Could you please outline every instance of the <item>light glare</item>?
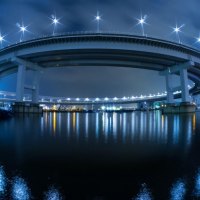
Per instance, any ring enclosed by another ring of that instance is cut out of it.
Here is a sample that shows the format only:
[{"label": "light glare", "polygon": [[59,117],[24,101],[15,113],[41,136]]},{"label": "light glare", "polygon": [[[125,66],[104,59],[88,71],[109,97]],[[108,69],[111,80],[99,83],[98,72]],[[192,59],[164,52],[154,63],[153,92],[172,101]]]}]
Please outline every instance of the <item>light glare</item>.
[{"label": "light glare", "polygon": [[177,37],[179,43],[181,43],[181,42],[180,38],[179,33],[183,31],[180,30],[186,25],[182,24],[181,26],[176,25],[176,27],[173,27],[173,33],[176,33]]},{"label": "light glare", "polygon": [[4,39],[5,36],[2,36],[0,33],[0,42],[6,41]]},{"label": "light glare", "polygon": [[51,19],[53,27],[53,36],[55,34],[57,25],[60,24],[60,19],[55,16],[57,15],[51,15],[50,19]]},{"label": "light glare", "polygon": [[96,14],[95,19],[96,21],[100,21],[101,20],[101,16],[99,15],[99,11],[97,11],[97,16]]},{"label": "light glare", "polygon": [[95,20],[97,23],[97,32],[101,31],[100,30],[100,22],[102,19],[100,13],[99,15],[99,11],[97,11],[97,15],[95,16]]},{"label": "light glare", "polygon": [[141,17],[139,19],[137,18],[138,23],[137,24],[137,25],[141,25],[142,35],[144,36],[145,35],[144,30],[144,24],[148,24],[146,23],[147,15],[142,16],[141,14]]}]

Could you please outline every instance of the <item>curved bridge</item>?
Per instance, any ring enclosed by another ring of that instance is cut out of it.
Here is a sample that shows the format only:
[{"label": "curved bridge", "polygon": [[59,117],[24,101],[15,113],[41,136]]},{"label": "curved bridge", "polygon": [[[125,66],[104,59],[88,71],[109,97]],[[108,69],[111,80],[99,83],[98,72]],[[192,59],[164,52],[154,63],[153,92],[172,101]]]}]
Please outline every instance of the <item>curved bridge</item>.
[{"label": "curved bridge", "polygon": [[[160,71],[160,75],[166,76],[167,99],[169,103],[173,103],[173,91],[182,90],[182,101],[189,101],[188,83],[187,76],[198,85],[200,80],[200,53],[198,50],[179,44],[153,38],[128,35],[118,34],[95,33],[93,34],[89,34],[65,35],[42,38],[32,40],[13,45],[0,50],[0,76],[2,77],[17,72],[17,101],[23,101],[24,92],[24,88],[32,90],[33,97],[32,98],[33,102],[38,102],[39,82],[39,74],[47,68],[54,67],[91,66],[97,66],[101,67],[106,66],[139,68]],[[34,73],[34,80],[32,85],[28,86],[24,83],[26,70],[32,70]],[[171,74],[180,74],[181,82],[180,87],[173,88],[171,84]]]}]

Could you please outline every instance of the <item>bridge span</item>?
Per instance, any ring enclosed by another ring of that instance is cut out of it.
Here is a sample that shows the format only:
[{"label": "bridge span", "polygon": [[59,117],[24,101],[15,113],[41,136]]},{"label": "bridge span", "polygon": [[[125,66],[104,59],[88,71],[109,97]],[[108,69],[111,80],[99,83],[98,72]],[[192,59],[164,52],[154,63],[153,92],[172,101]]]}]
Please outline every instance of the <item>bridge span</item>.
[{"label": "bridge span", "polygon": [[[167,94],[167,92],[162,92],[164,93],[161,93],[145,95],[136,96],[126,97],[125,96],[120,98],[119,97],[107,98],[109,97],[99,98],[79,98],[61,97],[47,96],[43,96],[39,95],[38,102],[39,104],[43,104],[48,105],[48,104],[53,105],[57,104],[64,105],[82,105],[101,104],[99,105],[105,104],[103,105],[110,104],[127,104],[132,103],[149,102],[162,101],[166,100]],[[5,102],[12,103],[16,102],[16,93],[14,92],[0,91],[0,102]],[[26,94],[23,99],[23,103],[28,103],[32,102],[32,97],[30,94]],[[176,99],[181,97],[181,91],[176,91],[173,93],[175,98]],[[196,92],[195,88],[191,86],[188,86],[190,90],[190,95],[192,95],[192,91],[194,90]]]},{"label": "bridge span", "polygon": [[[28,89],[32,91],[32,102],[37,103],[39,100],[39,80],[42,72],[49,68],[55,67],[58,71],[60,67],[93,66],[97,66],[101,67],[105,66],[120,67],[126,67],[146,69],[158,71],[161,76],[165,76],[166,80],[167,99],[168,103],[174,103],[174,92],[180,90],[183,102],[190,102],[188,86],[188,78],[192,80],[196,86],[200,86],[200,51],[184,45],[171,42],[154,38],[121,34],[97,33],[83,34],[53,36],[44,38],[40,38],[12,45],[0,50],[0,77],[3,77],[13,73],[17,73],[16,94],[16,102],[23,102],[24,94],[24,89]],[[33,83],[30,86],[25,84],[26,70],[31,70],[34,77]],[[172,74],[180,75],[180,86],[175,88],[173,87],[171,82]]]}]

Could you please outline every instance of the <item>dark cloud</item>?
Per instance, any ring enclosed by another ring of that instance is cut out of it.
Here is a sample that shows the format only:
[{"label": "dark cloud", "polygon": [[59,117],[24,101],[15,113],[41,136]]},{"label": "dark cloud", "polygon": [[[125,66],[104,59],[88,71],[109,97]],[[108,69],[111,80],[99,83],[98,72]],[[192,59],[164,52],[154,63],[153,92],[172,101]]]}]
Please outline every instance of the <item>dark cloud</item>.
[{"label": "dark cloud", "polygon": [[[10,44],[19,41],[20,35],[16,26],[17,22],[21,23],[22,21],[29,26],[30,33],[25,34],[26,39],[28,39],[52,33],[52,28],[49,17],[54,14],[61,18],[62,25],[56,31],[60,33],[74,31],[96,31],[96,25],[93,19],[98,9],[102,15],[103,20],[100,27],[102,31],[110,31],[127,32],[135,34],[141,34],[140,26],[136,26],[136,18],[140,17],[141,13],[148,15],[147,21],[148,25],[145,26],[145,32],[150,36],[157,37],[169,40],[176,40],[175,34],[171,34],[173,26],[177,23],[178,25],[185,24],[181,38],[182,42],[193,45],[198,48],[194,38],[198,36],[200,29],[200,25],[199,20],[200,16],[199,9],[200,4],[199,0],[142,0],[41,0],[0,0],[0,31],[5,34],[8,34],[6,38]],[[150,72],[145,70],[114,68],[85,68],[74,68],[60,69],[56,74],[51,69],[41,80],[41,88],[40,92],[47,95],[54,94],[60,96],[121,96],[136,95],[165,90],[164,79],[154,72]],[[15,86],[15,75],[1,81],[0,89],[5,89],[14,90]],[[149,76],[148,80],[144,77]],[[53,89],[49,90],[50,86]]]}]

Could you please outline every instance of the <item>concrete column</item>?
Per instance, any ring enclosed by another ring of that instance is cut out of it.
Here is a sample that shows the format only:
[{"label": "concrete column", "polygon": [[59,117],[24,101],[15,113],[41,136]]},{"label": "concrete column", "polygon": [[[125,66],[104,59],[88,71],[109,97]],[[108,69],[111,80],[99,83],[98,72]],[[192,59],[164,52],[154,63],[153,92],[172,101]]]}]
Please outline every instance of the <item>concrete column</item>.
[{"label": "concrete column", "polygon": [[182,102],[190,102],[189,94],[188,83],[188,78],[187,69],[181,69],[180,72],[181,87],[182,95]]},{"label": "concrete column", "polygon": [[172,85],[172,74],[166,74],[166,84],[167,98],[167,103],[174,103],[174,99]]},{"label": "concrete column", "polygon": [[39,84],[41,72],[39,71],[34,71],[34,77],[33,84],[32,99],[33,104],[34,103],[38,103],[39,99]]},{"label": "concrete column", "polygon": [[18,68],[17,77],[17,81],[16,94],[16,98],[17,102],[23,102],[24,92],[24,85],[25,79],[26,67],[23,65],[19,65]]}]

